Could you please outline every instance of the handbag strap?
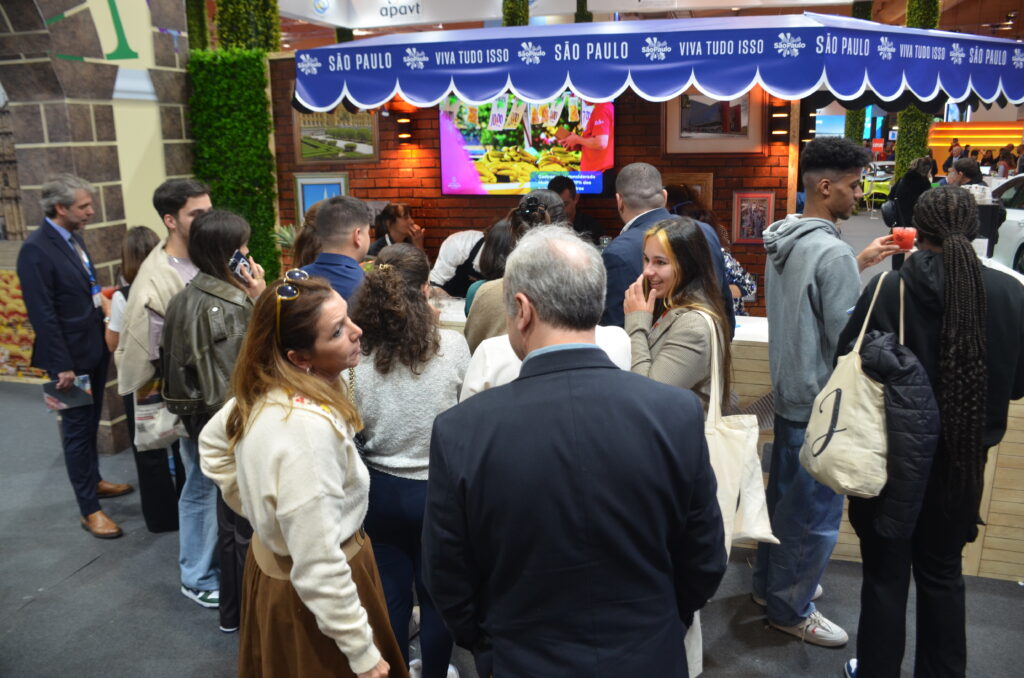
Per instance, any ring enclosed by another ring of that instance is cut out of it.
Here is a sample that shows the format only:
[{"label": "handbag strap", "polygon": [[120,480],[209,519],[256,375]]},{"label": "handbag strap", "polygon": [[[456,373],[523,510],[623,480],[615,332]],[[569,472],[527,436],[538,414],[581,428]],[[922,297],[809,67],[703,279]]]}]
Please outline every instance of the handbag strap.
[{"label": "handbag strap", "polygon": [[706,322],[711,332],[711,385],[708,412],[706,418],[706,427],[714,427],[721,417],[721,404],[723,397],[723,388],[719,367],[718,349],[719,341],[719,334],[713,320],[708,313],[700,310],[694,309]]},{"label": "handbag strap", "polygon": [[856,342],[853,349],[854,352],[859,354],[865,333],[866,333],[869,322],[884,279],[888,272],[883,272],[880,277],[871,301]]},{"label": "handbag strap", "polygon": [[900,278],[899,311],[899,343],[904,346],[904,298],[905,282],[901,275]]}]

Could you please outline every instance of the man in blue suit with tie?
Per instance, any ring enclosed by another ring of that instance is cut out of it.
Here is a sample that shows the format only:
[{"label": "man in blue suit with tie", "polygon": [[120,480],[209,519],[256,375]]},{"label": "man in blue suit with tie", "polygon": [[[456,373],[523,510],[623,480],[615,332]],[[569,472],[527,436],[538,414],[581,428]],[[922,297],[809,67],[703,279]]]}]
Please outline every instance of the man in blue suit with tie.
[{"label": "man in blue suit with tie", "polygon": [[[623,302],[626,289],[639,278],[643,267],[643,234],[658,222],[673,216],[665,207],[667,194],[663,186],[660,172],[652,165],[643,162],[629,164],[619,172],[616,181],[616,204],[624,226],[621,232],[604,251],[602,255],[607,273],[607,290],[604,313],[600,325],[624,326]],[[727,281],[724,259],[719,239],[711,225],[697,221],[709,246],[712,262],[718,279],[731,327],[736,328],[731,292]]]},{"label": "man in blue suit with tie", "polygon": [[62,410],[62,440],[67,470],[80,509],[82,528],[99,538],[121,537],[121,529],[101,510],[99,499],[123,495],[133,491],[131,485],[110,483],[100,478],[96,439],[103,400],[109,354],[104,341],[104,326],[109,313],[109,303],[101,293],[95,268],[87,251],[81,231],[94,213],[92,185],[78,177],[64,173],[43,184],[41,201],[45,216],[44,222],[24,242],[17,259],[17,269],[30,321],[36,334],[32,356],[32,365],[46,370],[61,392],[70,389],[77,375],[88,375],[91,384],[93,404]]}]

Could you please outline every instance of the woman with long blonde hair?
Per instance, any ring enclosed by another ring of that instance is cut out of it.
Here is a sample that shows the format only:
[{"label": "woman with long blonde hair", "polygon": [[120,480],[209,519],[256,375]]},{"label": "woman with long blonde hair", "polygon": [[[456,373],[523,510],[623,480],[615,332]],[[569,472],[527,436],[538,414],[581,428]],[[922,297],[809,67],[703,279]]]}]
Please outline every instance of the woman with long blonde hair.
[{"label": "woman with long blonde hair", "polygon": [[259,297],[231,380],[234,395],[204,429],[199,439],[203,472],[220,486],[226,503],[251,521],[254,534],[245,568],[238,668],[238,676],[327,676],[369,678],[408,676],[390,625],[372,547],[361,528],[367,509],[369,476],[352,440],[362,424],[339,378],[343,371],[359,363],[361,330],[350,319],[346,302],[323,280],[309,278],[302,270],[291,270]]},{"label": "woman with long blonde hair", "polygon": [[[723,386],[723,409],[727,407],[730,389],[729,321],[706,239],[695,221],[687,217],[674,217],[657,223],[645,233],[643,248],[644,265],[642,274],[627,290],[624,303],[625,328],[631,339],[633,371],[661,382],[693,390],[701,400],[706,413],[710,399],[712,341],[719,341],[720,369]],[[715,329],[713,334],[702,313],[712,318]]]}]

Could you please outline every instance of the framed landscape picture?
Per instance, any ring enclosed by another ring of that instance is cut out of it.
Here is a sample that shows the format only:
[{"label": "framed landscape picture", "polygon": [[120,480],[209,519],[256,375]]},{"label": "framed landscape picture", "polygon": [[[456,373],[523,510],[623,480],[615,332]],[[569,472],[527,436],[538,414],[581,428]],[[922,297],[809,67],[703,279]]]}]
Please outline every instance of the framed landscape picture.
[{"label": "framed landscape picture", "polygon": [[296,214],[301,218],[309,207],[319,201],[340,195],[347,195],[349,186],[347,173],[295,173],[296,189]]},{"label": "framed landscape picture", "polygon": [[761,87],[755,87],[747,93],[732,101],[718,101],[704,95],[692,88],[685,93],[663,103],[663,145],[667,154],[715,154],[764,153],[766,146],[762,143],[766,103],[766,98]]},{"label": "framed landscape picture", "polygon": [[733,196],[732,229],[732,243],[760,243],[763,239],[763,231],[774,221],[774,205],[775,195],[773,191],[734,191]]},{"label": "framed landscape picture", "polygon": [[334,113],[302,113],[294,110],[293,119],[296,159],[297,164],[353,162],[375,162],[379,156],[379,137],[377,116],[366,111],[350,113],[340,106]]}]

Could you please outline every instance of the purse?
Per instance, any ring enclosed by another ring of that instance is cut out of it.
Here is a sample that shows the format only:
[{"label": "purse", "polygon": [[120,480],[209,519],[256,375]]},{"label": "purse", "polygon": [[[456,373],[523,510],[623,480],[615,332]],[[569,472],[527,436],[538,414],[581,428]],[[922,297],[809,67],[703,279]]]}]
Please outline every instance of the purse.
[{"label": "purse", "polygon": [[711,331],[712,340],[711,363],[711,390],[705,426],[705,436],[711,463],[717,482],[717,498],[723,518],[726,552],[730,551],[732,541],[748,539],[775,544],[779,543],[772,533],[767,507],[761,464],[757,449],[759,429],[756,415],[750,414],[723,415],[721,409],[724,387],[719,368],[719,334],[711,317],[703,311],[697,311],[706,321]]},{"label": "purse", "polygon": [[133,393],[134,405],[134,441],[136,449],[140,451],[162,449],[171,445],[175,440],[187,436],[186,429],[179,416],[168,410],[161,391],[163,382],[161,376],[154,376]]},{"label": "purse", "polygon": [[[800,454],[800,463],[814,479],[841,494],[865,498],[878,497],[887,480],[887,430],[883,384],[869,377],[862,369],[861,346],[886,273],[883,273],[878,282],[854,347],[849,353],[839,358],[835,369],[825,386],[815,399]],[[903,285],[901,280],[899,319],[899,342],[903,344]]]}]

